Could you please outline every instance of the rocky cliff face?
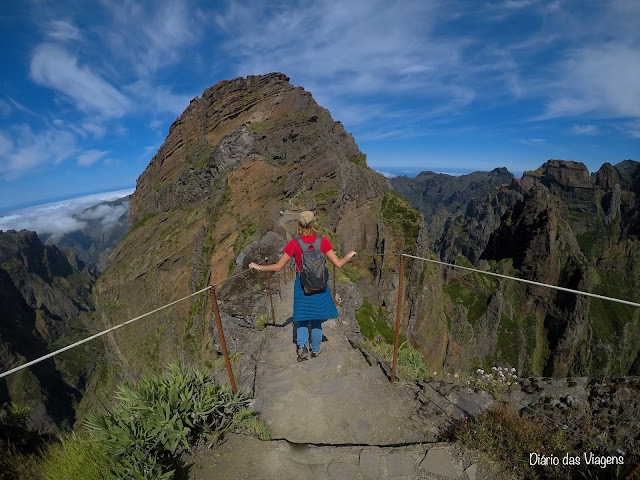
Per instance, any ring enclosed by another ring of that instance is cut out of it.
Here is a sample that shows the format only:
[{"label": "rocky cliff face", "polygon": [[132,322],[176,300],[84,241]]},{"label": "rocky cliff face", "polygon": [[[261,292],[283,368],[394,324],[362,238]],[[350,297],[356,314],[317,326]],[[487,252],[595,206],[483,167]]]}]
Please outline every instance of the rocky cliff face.
[{"label": "rocky cliff face", "polygon": [[[282,73],[221,81],[196,98],[172,126],[166,140],[140,178],[131,199],[130,232],[109,258],[109,266],[97,283],[96,298],[103,325],[111,326],[188,294],[246,268],[249,262],[279,253],[295,227],[282,212],[315,209],[324,231],[340,254],[352,249],[362,252],[392,253],[404,248],[411,253],[430,255],[426,245],[435,245],[443,258],[540,281],[581,289],[603,291],[614,284],[603,279],[619,255],[607,248],[620,248],[620,234],[626,235],[631,250],[637,177],[632,164],[604,168],[594,180],[580,164],[552,161],[517,182],[503,169],[449,183],[445,189],[437,186],[438,175],[431,175],[421,193],[447,199],[434,207],[460,212],[431,241],[422,218],[403,198],[390,190],[388,181],[366,167],[366,159],[350,136],[304,89],[292,86]],[[414,260],[406,260],[403,329],[432,364],[492,365],[499,363],[515,366],[523,373],[556,375],[630,372],[636,362],[638,341],[632,332],[638,318],[613,319],[588,300],[470,274],[462,275]],[[195,298],[119,331],[109,340],[127,375],[179,356],[205,362],[215,360],[208,333],[213,333],[207,298]],[[264,276],[252,272],[220,288],[222,315],[236,349],[257,316],[268,311]],[[396,311],[398,256],[360,258],[351,264],[363,295],[392,313]],[[624,355],[612,351],[613,341],[624,345]],[[637,264],[632,254],[626,265],[633,272]]]},{"label": "rocky cliff face", "polygon": [[[0,370],[5,371],[55,350],[93,332],[91,288],[94,278],[89,270],[74,256],[68,257],[56,247],[42,245],[35,232],[23,231],[0,232]],[[73,424],[77,415],[77,404],[83,393],[101,355],[100,343],[79,348],[4,378],[0,380],[0,403],[9,401],[32,407],[31,423],[34,428],[44,430]]]},{"label": "rocky cliff face", "polygon": [[[427,227],[429,247],[436,251],[441,250],[443,232],[451,228],[450,221],[464,212],[469,208],[478,208],[470,205],[483,200],[498,189],[511,184],[514,177],[506,168],[497,168],[489,172],[475,172],[465,175],[455,176],[427,171],[419,174],[413,178],[399,176],[391,179],[392,188],[409,201],[414,208],[423,214]],[[466,217],[477,217],[474,212],[469,212]]]},{"label": "rocky cliff face", "polygon": [[[341,255],[352,249],[362,252],[386,252],[410,242],[413,246],[422,226],[419,215],[389,189],[388,180],[366,167],[366,157],[358,148],[350,134],[302,88],[292,86],[285,75],[277,73],[219,82],[192,101],[183,114],[174,122],[165,141],[140,178],[130,203],[130,232],[110,256],[108,268],[99,279],[96,287],[98,308],[105,325],[117,323],[200,289],[208,283],[219,282],[264,254],[280,253],[293,227],[280,212],[315,210],[323,232]],[[113,338],[126,371],[152,366],[176,355],[211,362],[209,305],[205,299],[197,299],[135,324]],[[221,307],[230,324],[243,325],[265,310],[268,300],[263,293],[265,277],[254,272],[238,279],[228,294],[222,291]],[[362,284],[370,286],[375,279],[382,286],[381,301],[394,305],[390,271],[396,268],[396,258],[370,266],[371,258],[359,264]]]},{"label": "rocky cliff face", "polygon": [[[604,164],[593,176],[580,163],[551,160],[537,170],[525,173],[522,179],[498,188],[483,199],[470,201],[464,213],[447,221],[437,247],[442,259],[541,282],[637,301],[638,267],[638,240],[637,236],[639,163],[628,160],[617,165]],[[415,331],[427,336],[447,357],[447,361],[489,366],[499,363],[516,367],[522,373],[554,376],[608,374],[636,374],[640,344],[638,309],[596,299],[470,274],[463,275],[425,267],[425,282],[417,304],[429,305],[416,319]],[[433,361],[439,360],[425,347]]]}]

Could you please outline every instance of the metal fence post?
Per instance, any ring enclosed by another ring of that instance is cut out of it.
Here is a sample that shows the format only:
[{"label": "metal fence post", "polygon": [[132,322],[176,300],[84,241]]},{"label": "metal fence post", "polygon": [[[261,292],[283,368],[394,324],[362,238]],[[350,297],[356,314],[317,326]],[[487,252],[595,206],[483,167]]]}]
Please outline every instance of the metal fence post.
[{"label": "metal fence post", "polygon": [[332,291],[334,303],[335,303],[336,295],[336,267],[334,263],[333,268],[333,287]]},{"label": "metal fence post", "polygon": [[275,275],[277,275],[278,281],[278,290],[280,301],[282,301],[282,290],[281,285],[280,274],[279,272]]},{"label": "metal fence post", "polygon": [[227,372],[234,395],[237,393],[237,389],[234,378],[228,353],[220,316],[215,291],[215,287],[211,287],[210,292],[211,302],[217,326],[218,334]]},{"label": "metal fence post", "polygon": [[272,321],[272,322],[275,326],[275,314],[274,310],[272,294],[271,283],[271,276],[269,272],[264,272],[267,276],[268,285],[268,289],[270,302]]},{"label": "metal fence post", "polygon": [[402,254],[400,255],[398,290],[398,294],[397,313],[395,329],[394,347],[392,368],[391,373],[391,383],[394,383],[396,376],[397,357],[398,349],[399,337],[400,323],[402,311],[403,291],[404,262],[404,258]]}]

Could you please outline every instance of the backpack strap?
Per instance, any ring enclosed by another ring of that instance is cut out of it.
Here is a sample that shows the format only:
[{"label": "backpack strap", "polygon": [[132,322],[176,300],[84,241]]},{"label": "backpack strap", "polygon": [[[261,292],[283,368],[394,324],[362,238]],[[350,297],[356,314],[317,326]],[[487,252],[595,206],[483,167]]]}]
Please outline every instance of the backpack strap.
[{"label": "backpack strap", "polygon": [[316,251],[321,251],[321,243],[322,237],[317,235],[315,241],[311,244],[313,247],[315,252]]},{"label": "backpack strap", "polygon": [[295,239],[299,246],[300,246],[302,253],[303,253],[309,249],[309,245],[310,246],[313,244],[308,244],[303,241],[302,241],[301,237],[296,237]]},{"label": "backpack strap", "polygon": [[309,251],[309,247],[313,247],[314,251],[321,251],[321,245],[322,237],[316,235],[316,239],[310,244],[304,242],[301,238],[302,237],[296,237],[295,239],[300,247],[302,252]]}]

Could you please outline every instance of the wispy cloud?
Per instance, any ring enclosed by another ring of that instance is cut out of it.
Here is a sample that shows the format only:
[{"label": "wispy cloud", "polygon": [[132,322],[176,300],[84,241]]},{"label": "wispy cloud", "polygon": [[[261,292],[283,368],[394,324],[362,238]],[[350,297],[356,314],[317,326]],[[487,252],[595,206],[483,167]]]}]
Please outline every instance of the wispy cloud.
[{"label": "wispy cloud", "polygon": [[389,172],[382,171],[378,171],[378,173],[379,173],[385,177],[389,179],[395,178],[397,175],[394,174]]},{"label": "wispy cloud", "polygon": [[38,46],[35,50],[31,60],[30,71],[31,80],[39,84],[51,88],[60,93],[81,111],[96,113],[105,117],[119,117],[126,113],[131,107],[130,100],[116,88],[93,71],[87,66],[79,66],[77,58],[61,47],[54,44],[45,43]]},{"label": "wispy cloud", "polygon": [[[186,2],[162,1],[153,2],[153,9],[146,8],[140,2],[104,2],[111,17],[110,25],[101,27],[100,31],[112,53],[115,57],[127,63],[139,79],[150,81],[152,75],[161,68],[183,61],[183,49],[194,46],[200,39],[207,24],[204,14],[197,8]],[[194,59],[195,51],[189,53],[189,58]]]},{"label": "wispy cloud", "polygon": [[597,126],[590,124],[585,125],[574,125],[571,129],[571,133],[578,135],[594,135],[599,133],[599,130]]},{"label": "wispy cloud", "polygon": [[526,139],[520,139],[519,142],[526,145],[537,145],[546,144],[548,140],[541,138],[530,138]]},{"label": "wispy cloud", "polygon": [[566,56],[561,71],[562,76],[555,91],[559,93],[549,103],[543,118],[552,118],[566,116],[576,116],[588,113],[601,118],[621,117],[640,118],[640,63],[637,61],[640,55],[640,49],[632,48],[616,43],[610,43],[602,45],[584,47]]},{"label": "wispy cloud", "polygon": [[94,150],[90,150],[78,155],[77,154],[77,159],[78,165],[83,166],[90,166],[99,161],[105,158],[110,152],[104,151]]},{"label": "wispy cloud", "polygon": [[200,92],[197,94],[179,94],[173,93],[169,87],[165,86],[155,85],[145,80],[140,80],[124,88],[131,96],[136,98],[138,102],[152,112],[157,113],[169,113],[176,116],[180,115],[189,104],[190,100],[197,96]]},{"label": "wispy cloud", "polygon": [[113,206],[100,203],[116,200],[132,193],[133,189],[110,192],[90,195],[68,200],[33,207],[13,212],[0,218],[0,230],[18,230],[25,229],[34,231],[42,235],[51,235],[50,241],[56,242],[65,234],[84,229],[90,220],[99,220],[104,227],[114,224],[124,214],[128,211],[128,203]]},{"label": "wispy cloud", "polygon": [[[294,3],[290,8],[274,9],[238,2],[229,3],[225,12],[215,18],[218,26],[230,36],[224,47],[238,59],[237,74],[242,75],[280,70],[290,75],[294,83],[303,84],[339,119],[349,126],[359,121],[371,121],[371,100],[372,96],[388,110],[393,108],[393,102],[401,99],[406,106],[406,98],[414,96],[422,102],[430,101],[429,111],[435,116],[454,113],[472,103],[476,97],[472,71],[480,65],[466,61],[464,52],[471,40],[463,37],[437,37],[434,32],[442,18],[449,15],[438,2],[420,2],[361,1],[345,3],[338,2]],[[410,108],[415,112],[420,108]]]},{"label": "wispy cloud", "polygon": [[0,131],[0,175],[7,179],[16,178],[35,168],[45,165],[55,165],[74,154],[78,149],[74,136],[67,131],[51,128],[36,132],[32,131],[31,127],[27,125],[17,125],[6,131]]},{"label": "wispy cloud", "polygon": [[2,99],[0,99],[0,116],[7,116],[11,113],[12,109],[8,102]]},{"label": "wispy cloud", "polygon": [[9,98],[9,102],[12,104],[15,109],[34,117],[39,117],[36,113],[19,102],[18,102],[12,98]]},{"label": "wispy cloud", "polygon": [[81,39],[80,31],[70,21],[60,20],[53,20],[48,22],[45,28],[45,32],[48,37],[55,40],[67,41],[70,40],[77,40]]}]

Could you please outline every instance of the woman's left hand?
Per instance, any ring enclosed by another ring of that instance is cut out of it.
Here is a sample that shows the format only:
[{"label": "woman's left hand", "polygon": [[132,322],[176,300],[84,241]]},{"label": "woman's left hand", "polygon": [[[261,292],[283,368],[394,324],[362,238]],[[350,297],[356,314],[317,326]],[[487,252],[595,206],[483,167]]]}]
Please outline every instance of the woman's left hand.
[{"label": "woman's left hand", "polygon": [[249,265],[250,270],[251,269],[255,269],[259,271],[260,271],[260,266],[257,264],[253,262],[252,261]]}]

